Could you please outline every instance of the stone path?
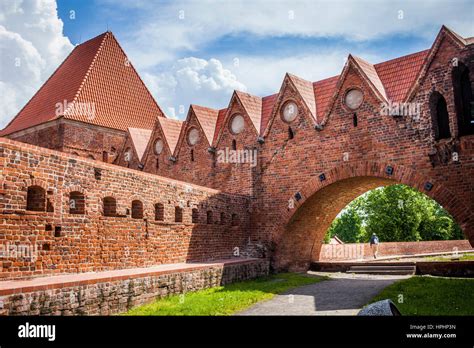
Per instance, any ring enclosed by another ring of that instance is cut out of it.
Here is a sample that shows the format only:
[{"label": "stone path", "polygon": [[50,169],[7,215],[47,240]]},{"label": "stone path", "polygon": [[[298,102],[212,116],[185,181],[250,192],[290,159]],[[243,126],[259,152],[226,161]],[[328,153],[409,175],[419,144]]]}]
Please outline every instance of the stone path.
[{"label": "stone path", "polygon": [[276,296],[270,300],[258,303],[250,308],[241,312],[236,315],[356,315],[359,311],[371,298],[379,293],[382,289],[398,280],[408,278],[411,276],[369,275],[360,275],[341,273],[327,273],[309,272],[309,274],[330,276],[329,280],[296,288],[284,293]]}]

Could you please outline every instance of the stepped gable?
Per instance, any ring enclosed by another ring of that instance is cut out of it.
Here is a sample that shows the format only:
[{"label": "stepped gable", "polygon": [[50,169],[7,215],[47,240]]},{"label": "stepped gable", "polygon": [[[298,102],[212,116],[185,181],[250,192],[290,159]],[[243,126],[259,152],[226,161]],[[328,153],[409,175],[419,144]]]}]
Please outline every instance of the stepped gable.
[{"label": "stepped gable", "polygon": [[[69,119],[119,130],[126,131],[130,127],[135,128],[152,129],[156,118],[164,115],[132,65],[112,33],[106,32],[75,47],[69,55],[32,98],[0,134],[3,136],[63,117]],[[64,104],[65,100],[69,106],[63,110],[58,109],[57,103]]]}]

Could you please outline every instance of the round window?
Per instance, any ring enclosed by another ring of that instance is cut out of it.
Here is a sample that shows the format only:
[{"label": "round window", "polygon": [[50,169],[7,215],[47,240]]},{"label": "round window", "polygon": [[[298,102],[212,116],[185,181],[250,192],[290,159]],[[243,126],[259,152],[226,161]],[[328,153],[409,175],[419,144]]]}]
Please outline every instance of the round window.
[{"label": "round window", "polygon": [[298,108],[296,103],[292,101],[288,101],[290,102],[285,103],[283,108],[282,111],[282,115],[283,119],[285,122],[289,123],[295,120],[298,114]]},{"label": "round window", "polygon": [[189,145],[194,146],[199,141],[199,137],[200,137],[198,129],[194,128],[191,128],[188,133],[188,141]]},{"label": "round window", "polygon": [[234,116],[233,115],[231,122],[231,132],[234,134],[238,134],[242,132],[244,130],[245,124],[243,116],[239,114],[238,114]]},{"label": "round window", "polygon": [[162,139],[158,139],[157,141],[156,139],[155,146],[155,153],[160,155],[163,150],[164,145]]},{"label": "round window", "polygon": [[347,107],[353,110],[359,108],[363,101],[363,94],[361,90],[359,89],[351,89],[346,93],[345,98],[345,103]]}]

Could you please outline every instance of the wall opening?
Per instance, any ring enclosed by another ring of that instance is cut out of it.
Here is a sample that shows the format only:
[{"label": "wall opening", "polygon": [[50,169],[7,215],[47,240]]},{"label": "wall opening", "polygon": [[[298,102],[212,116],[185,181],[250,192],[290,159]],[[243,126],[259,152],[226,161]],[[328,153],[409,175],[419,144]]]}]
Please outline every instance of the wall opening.
[{"label": "wall opening", "polygon": [[144,215],[143,207],[143,203],[139,200],[133,200],[132,203],[131,213],[131,217],[134,219],[143,219]]},{"label": "wall opening", "polygon": [[192,223],[198,223],[199,221],[199,212],[197,208],[193,208],[192,211]]},{"label": "wall opening", "polygon": [[175,208],[175,222],[183,223],[183,209],[181,207],[177,206]]},{"label": "wall opening", "polygon": [[[339,227],[338,232],[334,234],[340,239],[345,240],[344,232],[364,244],[368,244],[371,233],[376,232],[382,243],[394,240],[401,241],[431,240],[462,238],[464,234],[452,217],[433,200],[423,193],[388,178],[368,176],[360,176],[341,180],[320,189],[309,197],[303,203],[294,213],[278,238],[274,258],[274,267],[279,270],[292,269],[308,269],[311,262],[319,260],[322,247],[324,240],[328,241],[327,233],[336,218],[344,215],[343,220],[351,222],[356,228],[350,230]],[[378,194],[371,197],[371,213],[361,213],[358,218],[351,212],[344,214],[344,208],[359,196],[363,197],[374,191]],[[379,196],[378,191],[387,190],[384,196]],[[346,241],[351,242],[351,238]]]},{"label": "wall opening", "polygon": [[85,214],[85,198],[83,193],[82,192],[74,191],[69,194],[69,213],[72,214]]},{"label": "wall opening", "polygon": [[451,137],[449,122],[449,116],[446,101],[444,97],[438,92],[433,92],[430,97],[430,101],[429,103],[431,116],[435,138],[435,140],[447,139]]},{"label": "wall opening", "polygon": [[453,68],[452,73],[452,77],[454,96],[455,105],[458,124],[459,136],[474,134],[474,106],[471,83],[470,80],[470,72],[466,65],[458,61],[458,65]]},{"label": "wall opening", "polygon": [[155,210],[155,221],[164,221],[164,205],[160,203],[156,203],[154,206]]},{"label": "wall opening", "polygon": [[231,225],[234,226],[238,226],[239,222],[238,215],[234,213],[233,215],[232,213],[231,221]]},{"label": "wall opening", "polygon": [[46,195],[45,191],[42,187],[38,186],[30,186],[27,190],[27,202],[26,209],[30,211],[35,211],[42,212],[46,211]]},{"label": "wall opening", "polygon": [[112,217],[117,215],[117,206],[116,199],[112,197],[106,197],[104,198],[103,199],[103,215],[106,216]]},{"label": "wall opening", "polygon": [[213,215],[212,211],[207,211],[207,224],[212,224],[213,222]]}]

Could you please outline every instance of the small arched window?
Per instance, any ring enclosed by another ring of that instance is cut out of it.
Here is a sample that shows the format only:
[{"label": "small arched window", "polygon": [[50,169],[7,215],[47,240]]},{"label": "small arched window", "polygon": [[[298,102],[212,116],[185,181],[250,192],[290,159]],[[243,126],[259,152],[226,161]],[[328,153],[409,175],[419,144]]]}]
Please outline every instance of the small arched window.
[{"label": "small arched window", "polygon": [[132,206],[131,217],[135,219],[142,219],[144,215],[143,210],[143,203],[139,200],[133,200],[132,202]]},{"label": "small arched window", "polygon": [[239,223],[237,214],[232,214],[232,217],[231,222],[232,226],[237,226]]},{"label": "small arched window", "polygon": [[103,200],[103,215],[106,216],[116,216],[117,212],[117,210],[116,199],[112,197],[105,197]]},{"label": "small arched window", "polygon": [[45,191],[42,187],[38,186],[30,186],[27,190],[27,205],[26,209],[30,211],[46,211],[46,200]]},{"label": "small arched window", "polygon": [[207,211],[207,224],[212,224],[213,222],[213,215],[212,211]]},{"label": "small arched window", "polygon": [[435,140],[446,139],[451,137],[451,134],[449,124],[449,115],[447,110],[447,106],[445,98],[438,92],[433,92],[430,97],[430,109],[433,127],[435,138]]},{"label": "small arched window", "polygon": [[157,203],[154,205],[155,209],[155,220],[158,221],[164,221],[164,208],[163,204],[159,203]]},{"label": "small arched window", "polygon": [[198,223],[199,221],[199,212],[197,208],[193,208],[192,211],[192,223]]},{"label": "small arched window", "polygon": [[108,163],[108,157],[109,159],[108,153],[107,151],[103,151],[102,156],[102,158],[103,162]]},{"label": "small arched window", "polygon": [[71,192],[69,196],[69,213],[72,214],[85,214],[85,198],[83,193],[76,191],[75,192]]},{"label": "small arched window", "polygon": [[452,73],[452,79],[456,112],[458,124],[459,134],[460,136],[465,135],[474,134],[474,104],[470,78],[470,71],[462,62],[458,62],[457,66],[454,67]]},{"label": "small arched window", "polygon": [[232,142],[232,150],[237,150],[237,144],[235,139],[233,139]]},{"label": "small arched window", "polygon": [[177,206],[175,208],[175,222],[183,222],[183,209],[181,207]]},{"label": "small arched window", "polygon": [[191,161],[194,161],[194,151],[195,150],[191,149],[190,154]]}]

